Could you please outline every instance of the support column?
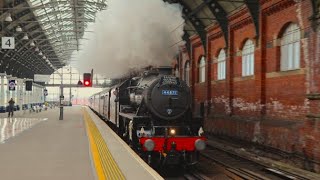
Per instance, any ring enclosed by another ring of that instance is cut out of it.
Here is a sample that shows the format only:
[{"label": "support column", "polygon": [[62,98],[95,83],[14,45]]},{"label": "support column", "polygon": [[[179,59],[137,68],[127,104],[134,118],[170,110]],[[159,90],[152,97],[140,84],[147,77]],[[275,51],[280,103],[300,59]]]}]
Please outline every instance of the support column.
[{"label": "support column", "polygon": [[9,84],[9,79],[11,78],[11,74],[10,76],[8,75],[7,74],[6,85],[7,83],[6,90],[6,98],[7,96],[6,100],[5,105],[8,106],[8,101],[9,101],[11,97],[10,98]]},{"label": "support column", "polygon": [[31,104],[30,101],[31,91],[26,91],[26,103],[28,108],[32,107],[29,105]]},{"label": "support column", "polygon": [[40,94],[41,92],[41,98],[42,96],[41,101],[43,103],[45,103],[45,99],[44,92],[45,87],[42,87]]},{"label": "support column", "polygon": [[26,102],[26,98],[27,96],[25,88],[27,88],[25,86],[25,82],[23,79],[22,84],[22,105],[27,104]]},{"label": "support column", "polygon": [[226,113],[227,114],[231,116],[233,115],[234,111],[233,103],[234,95],[234,64],[236,53],[235,55],[234,39],[234,30],[230,28],[228,38],[229,36],[229,43],[228,41],[229,47],[228,51],[229,56],[227,56],[226,61],[227,70],[225,71],[227,72],[226,75],[227,86],[228,98],[229,102],[228,103],[229,108],[227,108]]},{"label": "support column", "polygon": [[[11,96],[16,103],[14,104],[17,105],[16,95],[17,87],[18,86],[15,86],[15,90],[13,91],[11,91],[12,96],[11,94]],[[11,80],[14,80],[16,78],[11,78]],[[16,81],[15,83],[17,83]]]},{"label": "support column", "polygon": [[4,82],[4,75],[1,75],[1,84],[0,99],[0,106],[5,106],[5,97],[4,99],[5,95]]},{"label": "support column", "polygon": [[18,105],[20,109],[21,108],[19,104],[20,102],[20,98],[19,94],[20,96],[19,90],[20,92],[20,79],[16,79],[16,102],[15,100],[17,107]]},{"label": "support column", "polygon": [[17,79],[17,88],[18,86],[17,95],[17,105],[19,105],[20,110],[22,110],[23,100],[23,80],[21,79]]},{"label": "support column", "polygon": [[35,98],[36,86],[33,86],[32,90],[31,101],[32,104],[35,104]]},{"label": "support column", "polygon": [[36,94],[37,96],[37,86],[35,86],[33,87],[32,96],[32,102],[33,104],[37,103]]}]

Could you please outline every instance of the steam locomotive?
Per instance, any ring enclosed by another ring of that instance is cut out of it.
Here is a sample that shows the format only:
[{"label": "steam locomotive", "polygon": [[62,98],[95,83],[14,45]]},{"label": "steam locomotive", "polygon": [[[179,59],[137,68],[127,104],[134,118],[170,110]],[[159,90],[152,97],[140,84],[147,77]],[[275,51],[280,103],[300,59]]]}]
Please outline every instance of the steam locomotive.
[{"label": "steam locomotive", "polygon": [[148,164],[165,165],[191,165],[198,162],[198,153],[206,147],[205,139],[201,125],[202,118],[192,118],[191,107],[191,94],[190,89],[186,83],[175,76],[171,76],[171,69],[167,68],[156,68],[143,72],[140,76],[126,79],[109,89],[105,90],[90,97],[90,107],[103,119],[135,150],[143,157]]}]

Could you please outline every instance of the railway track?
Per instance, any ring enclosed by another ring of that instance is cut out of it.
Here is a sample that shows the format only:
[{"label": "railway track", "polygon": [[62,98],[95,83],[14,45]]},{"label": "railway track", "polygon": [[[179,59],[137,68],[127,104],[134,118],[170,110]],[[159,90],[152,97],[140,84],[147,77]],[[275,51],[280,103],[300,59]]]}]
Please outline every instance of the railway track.
[{"label": "railway track", "polygon": [[[297,174],[297,173],[294,174],[284,170],[268,166],[245,158],[240,156],[240,155],[224,149],[220,147],[213,146],[212,144],[208,144],[208,148],[203,152],[201,153],[202,157],[214,162],[223,168],[219,168],[225,175],[232,179],[236,179],[236,180],[240,179],[257,180],[275,180],[279,179],[300,180],[319,179],[317,178],[307,178]],[[207,180],[211,179],[206,176],[199,171],[194,169],[172,178],[176,179],[199,180]],[[166,178],[167,173],[159,173]]]},{"label": "railway track", "polygon": [[184,174],[183,176],[185,180],[210,180],[212,179],[208,177],[198,171],[197,169],[192,169],[194,170],[191,170]]},{"label": "railway track", "polygon": [[232,179],[265,180],[290,179],[288,180],[305,180],[310,179],[297,174],[294,174],[290,172],[265,165],[242,157],[238,154],[231,152],[221,148],[214,147],[209,145],[207,149],[203,152],[201,154],[203,157],[218,164],[223,167],[222,170],[226,175]]}]

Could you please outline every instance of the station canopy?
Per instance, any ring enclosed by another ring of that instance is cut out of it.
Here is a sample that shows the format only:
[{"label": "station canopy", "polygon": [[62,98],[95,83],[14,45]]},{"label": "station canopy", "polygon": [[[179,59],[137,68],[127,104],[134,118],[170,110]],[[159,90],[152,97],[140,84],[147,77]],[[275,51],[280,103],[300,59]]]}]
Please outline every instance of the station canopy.
[{"label": "station canopy", "polygon": [[[0,0],[1,37],[15,37],[15,49],[11,50],[0,49],[0,71],[18,77],[32,78],[34,74],[51,74],[56,70],[66,65],[71,58],[71,55],[74,50],[79,50],[79,41],[83,36],[86,28],[89,22],[95,22],[95,13],[107,8],[107,4],[106,0]],[[259,0],[163,0],[169,3],[179,3],[182,7],[183,18],[185,19],[183,40],[186,42],[187,49],[190,50],[190,37],[196,34],[200,37],[202,44],[206,50],[207,33],[208,27],[217,24],[221,28],[222,34],[228,44],[228,31],[229,23],[228,17],[241,8],[247,8],[252,18],[248,19],[254,23],[257,37],[259,34]]]},{"label": "station canopy", "polygon": [[229,18],[233,14],[239,10],[243,9],[247,9],[251,16],[251,17],[242,21],[252,21],[255,26],[256,35],[259,36],[259,18],[260,4],[259,0],[163,0],[169,3],[179,3],[182,8],[182,12],[186,23],[184,26],[184,32],[183,40],[186,42],[187,50],[190,50],[190,37],[196,34],[200,37],[202,45],[204,46],[204,50],[206,51],[207,39],[207,32],[208,28],[214,25],[218,25],[220,27],[222,34],[221,34],[225,39],[226,45],[227,47],[228,39]]},{"label": "station canopy", "polygon": [[14,37],[15,41],[15,49],[0,49],[0,73],[7,72],[5,73],[16,77],[27,78],[32,78],[34,74],[51,74],[56,70],[66,65],[71,58],[71,55],[74,50],[79,50],[79,40],[82,39],[88,23],[95,21],[95,16],[97,12],[107,8],[106,0],[0,0],[0,3],[1,37]]}]

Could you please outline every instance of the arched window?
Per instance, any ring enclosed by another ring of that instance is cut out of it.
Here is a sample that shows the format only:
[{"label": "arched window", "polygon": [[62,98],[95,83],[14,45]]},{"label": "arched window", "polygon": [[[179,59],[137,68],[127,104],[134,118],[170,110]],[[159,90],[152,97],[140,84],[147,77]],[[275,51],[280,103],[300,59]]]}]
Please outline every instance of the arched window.
[{"label": "arched window", "polygon": [[300,29],[297,24],[290,24],[286,29],[283,34],[281,40],[281,71],[291,70],[300,68]]},{"label": "arched window", "polygon": [[222,80],[226,78],[226,54],[224,49],[221,49],[218,56],[218,80]]},{"label": "arched window", "polygon": [[185,67],[184,79],[189,86],[190,76],[190,63],[188,62],[186,62]]},{"label": "arched window", "polygon": [[242,76],[246,76],[253,75],[254,73],[254,52],[255,48],[253,43],[252,41],[248,39],[245,43],[242,52]]},{"label": "arched window", "polygon": [[205,82],[205,64],[206,66],[205,58],[203,55],[199,63],[199,83]]}]

